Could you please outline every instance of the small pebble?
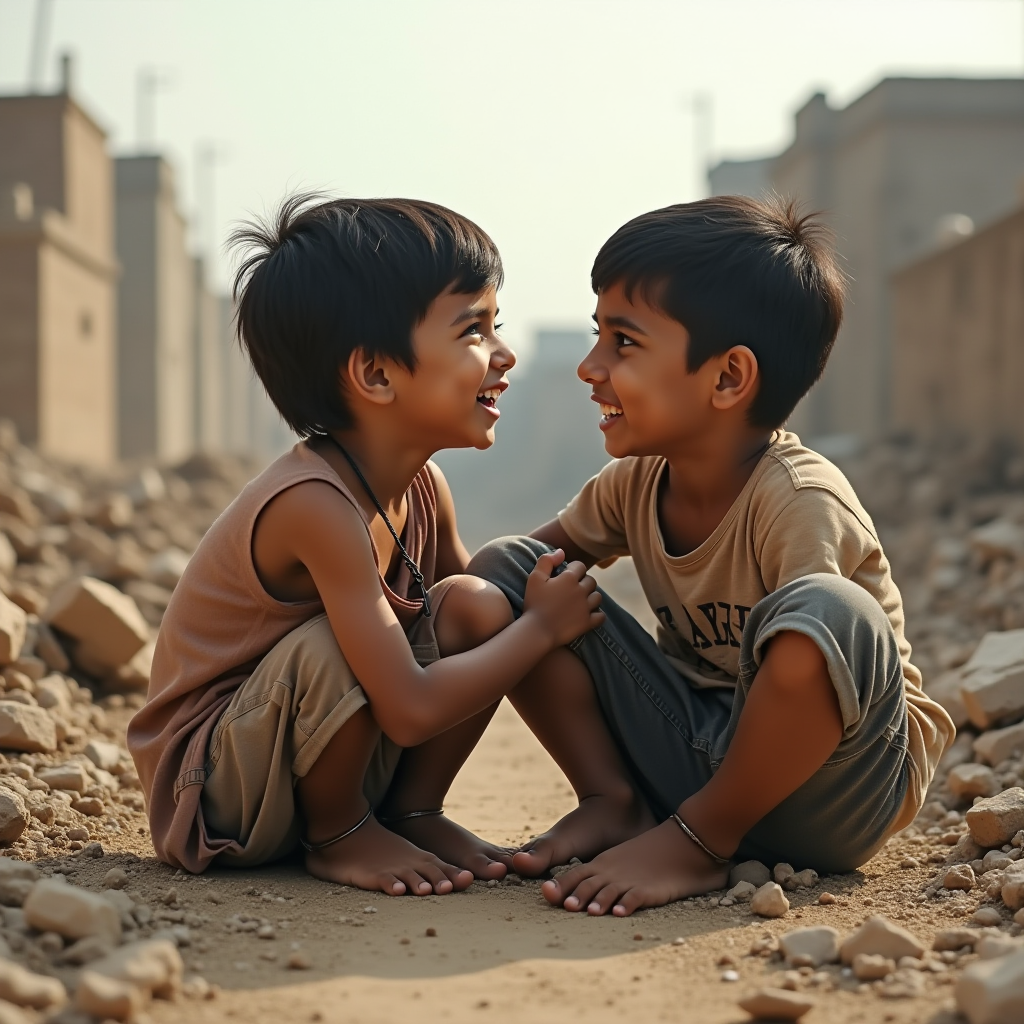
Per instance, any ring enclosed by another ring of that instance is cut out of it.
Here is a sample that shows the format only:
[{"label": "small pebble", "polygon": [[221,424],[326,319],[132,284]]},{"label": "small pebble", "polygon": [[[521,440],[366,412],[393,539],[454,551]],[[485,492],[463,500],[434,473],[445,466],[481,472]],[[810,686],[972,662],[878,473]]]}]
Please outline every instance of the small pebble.
[{"label": "small pebble", "polygon": [[307,954],[300,950],[291,952],[287,961],[287,968],[291,970],[306,970],[311,969],[312,963]]},{"label": "small pebble", "polygon": [[821,893],[818,899],[818,903],[821,905],[834,905],[837,901],[836,896],[829,892],[826,891]]},{"label": "small pebble", "polygon": [[370,906],[366,906],[368,907],[364,907],[363,912],[365,914],[374,914],[378,912],[376,907]]},{"label": "small pebble", "polygon": [[740,976],[738,972],[732,969],[722,971],[721,978],[722,982],[737,982],[740,980]]},{"label": "small pebble", "polygon": [[633,937],[634,941],[642,941],[643,937],[642,933],[637,932],[639,933],[635,933]]},{"label": "small pebble", "polygon": [[682,937],[678,937],[673,939],[671,944],[674,946],[681,946],[686,943],[686,939]]},{"label": "small pebble", "polygon": [[427,927],[425,931],[425,937],[437,937],[437,933],[436,928],[432,927]]},{"label": "small pebble", "polygon": [[121,890],[128,884],[128,877],[125,871],[120,868],[112,868],[105,874],[102,885],[107,889]]}]

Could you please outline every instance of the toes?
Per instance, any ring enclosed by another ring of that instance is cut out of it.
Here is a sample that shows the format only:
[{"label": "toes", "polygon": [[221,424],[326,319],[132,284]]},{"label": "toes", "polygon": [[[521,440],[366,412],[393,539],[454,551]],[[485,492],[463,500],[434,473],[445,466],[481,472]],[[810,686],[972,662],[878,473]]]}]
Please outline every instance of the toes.
[{"label": "toes", "polygon": [[616,902],[612,908],[612,912],[614,916],[624,917],[628,916],[645,904],[645,900],[639,890],[635,889],[630,889]]},{"label": "toes", "polygon": [[562,887],[566,889],[571,889],[564,904],[567,909],[574,909],[568,906],[569,900],[573,900],[576,910],[586,906],[590,912],[590,904],[596,894],[602,887],[603,881],[595,876],[579,877],[575,885],[568,883]]},{"label": "toes", "polygon": [[561,891],[558,880],[551,879],[544,882],[541,887],[542,894],[549,903],[555,906],[562,905],[565,898]]},{"label": "toes", "polygon": [[522,877],[536,877],[544,873],[550,865],[550,857],[545,855],[544,850],[531,849],[521,851],[513,855],[512,860],[513,870]]},{"label": "toes", "polygon": [[407,890],[407,884],[394,875],[386,875],[381,878],[379,884],[379,889],[384,893],[397,896],[404,895]]},{"label": "toes", "polygon": [[433,884],[416,871],[409,869],[400,875],[400,884],[404,882],[405,888],[403,891],[407,891],[413,895],[429,895],[433,890]]},{"label": "toes", "polygon": [[613,883],[601,886],[588,904],[588,913],[592,916],[600,916],[606,914],[616,902],[622,891],[622,887]]},{"label": "toes", "polygon": [[500,880],[504,878],[508,872],[508,866],[503,862],[491,859],[485,856],[483,856],[475,861],[473,867],[473,875],[482,880]]}]

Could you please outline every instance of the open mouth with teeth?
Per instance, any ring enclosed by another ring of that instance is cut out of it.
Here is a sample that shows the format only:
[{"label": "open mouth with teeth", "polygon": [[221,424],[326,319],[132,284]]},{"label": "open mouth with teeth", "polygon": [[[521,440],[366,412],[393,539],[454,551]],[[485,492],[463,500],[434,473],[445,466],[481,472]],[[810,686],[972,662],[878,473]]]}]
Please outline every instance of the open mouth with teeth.
[{"label": "open mouth with teeth", "polygon": [[604,403],[600,403],[601,418],[600,423],[601,427],[606,427],[614,422],[623,415],[623,411],[621,407],[611,405]]},{"label": "open mouth with teeth", "polygon": [[497,388],[484,390],[476,396],[476,401],[489,409],[495,409],[496,404],[501,394],[501,389]]}]

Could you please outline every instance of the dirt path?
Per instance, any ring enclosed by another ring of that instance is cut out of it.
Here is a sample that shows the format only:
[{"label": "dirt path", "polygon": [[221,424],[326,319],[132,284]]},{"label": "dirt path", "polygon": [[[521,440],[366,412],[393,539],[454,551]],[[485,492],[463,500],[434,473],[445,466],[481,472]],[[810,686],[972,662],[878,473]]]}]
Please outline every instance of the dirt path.
[{"label": "dirt path", "polygon": [[[467,893],[444,897],[386,898],[316,882],[294,864],[247,872],[215,871],[201,878],[181,875],[147,857],[141,860],[112,851],[96,861],[77,857],[76,884],[97,886],[109,867],[121,864],[130,870],[129,893],[138,901],[160,909],[170,888],[177,890],[176,906],[207,921],[192,928],[191,945],[183,950],[187,966],[222,989],[212,1002],[154,1003],[153,1021],[197,1024],[235,1018],[249,1022],[318,1021],[363,1024],[405,1021],[539,1021],[684,1020],[712,1024],[744,1020],[735,999],[755,986],[780,980],[783,965],[745,955],[756,938],[807,924],[828,923],[846,932],[872,913],[883,913],[927,937],[938,926],[964,922],[964,913],[917,905],[917,897],[929,871],[899,871],[906,841],[879,854],[860,875],[824,879],[815,889],[790,893],[794,907],[784,919],[767,922],[753,917],[745,905],[719,909],[687,902],[638,914],[629,920],[591,919],[547,907],[536,883],[473,886]],[[506,703],[455,784],[448,804],[454,817],[487,838],[504,843],[519,843],[574,806],[567,782]],[[827,968],[819,1005],[804,1020],[809,1022],[940,1021],[953,993],[941,975],[931,976],[923,997],[890,1001],[841,978],[839,967]],[[266,920],[275,927],[273,940],[227,929],[239,915]],[[312,964],[308,971],[289,970],[285,963],[296,945]],[[718,959],[731,954],[741,980],[725,983]],[[816,899],[825,888],[840,898],[833,906],[819,906]],[[835,983],[854,991],[832,991]]]}]

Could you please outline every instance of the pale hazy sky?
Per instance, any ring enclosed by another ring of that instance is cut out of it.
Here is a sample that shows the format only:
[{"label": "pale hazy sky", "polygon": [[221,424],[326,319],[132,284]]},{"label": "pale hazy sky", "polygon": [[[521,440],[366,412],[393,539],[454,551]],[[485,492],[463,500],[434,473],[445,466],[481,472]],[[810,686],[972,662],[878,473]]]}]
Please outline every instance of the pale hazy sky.
[{"label": "pale hazy sky", "polygon": [[[507,283],[500,299],[509,340],[522,345],[537,324],[583,325],[593,308],[587,275],[598,246],[618,226],[635,213],[701,195],[690,102],[696,92],[714,97],[714,156],[748,156],[778,149],[790,139],[793,112],[818,88],[842,105],[888,74],[1018,76],[1024,66],[1024,0],[363,0],[53,0],[45,83],[54,86],[58,51],[76,52],[79,99],[110,132],[114,153],[135,150],[135,83],[140,67],[163,69],[172,79],[156,104],[156,140],[177,168],[184,207],[194,207],[196,146],[212,140],[226,151],[216,173],[216,234],[222,241],[233,220],[275,204],[289,189],[314,186],[359,196],[405,195],[443,202],[478,221],[495,239],[505,259]],[[35,0],[0,0],[0,92],[21,92],[27,79]],[[218,256],[216,274],[222,285],[229,279],[229,263]]]}]

